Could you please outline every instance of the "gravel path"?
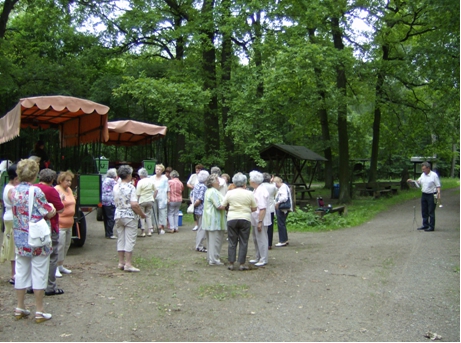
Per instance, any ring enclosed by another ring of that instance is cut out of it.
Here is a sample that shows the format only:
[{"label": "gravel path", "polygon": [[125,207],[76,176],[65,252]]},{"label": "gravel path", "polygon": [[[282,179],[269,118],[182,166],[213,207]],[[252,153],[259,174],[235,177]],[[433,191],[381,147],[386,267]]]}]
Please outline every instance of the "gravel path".
[{"label": "gravel path", "polygon": [[[14,289],[8,284],[9,264],[0,264],[0,341],[429,341],[424,336],[428,331],[442,336],[442,341],[460,341],[460,192],[456,189],[442,191],[444,207],[437,210],[436,232],[428,233],[415,230],[421,221],[419,199],[407,202],[380,214],[363,226],[324,233],[289,233],[290,246],[269,251],[270,262],[265,268],[230,272],[224,267],[210,267],[206,264],[205,255],[194,251],[195,233],[187,226],[181,227],[180,233],[138,239],[134,254],[140,273],[130,274],[118,271],[115,242],[104,238],[102,222],[95,221],[95,212],[87,216],[89,235],[83,248],[71,248],[65,264],[74,272],[61,278],[57,284],[67,292],[61,296],[46,297],[46,310],[53,314],[53,320],[39,325],[30,320],[13,321],[12,312],[15,305]],[[25,303],[34,311],[32,299],[29,295]],[[227,257],[227,244],[223,244],[222,256]],[[255,250],[251,241],[249,253],[250,258]]]}]

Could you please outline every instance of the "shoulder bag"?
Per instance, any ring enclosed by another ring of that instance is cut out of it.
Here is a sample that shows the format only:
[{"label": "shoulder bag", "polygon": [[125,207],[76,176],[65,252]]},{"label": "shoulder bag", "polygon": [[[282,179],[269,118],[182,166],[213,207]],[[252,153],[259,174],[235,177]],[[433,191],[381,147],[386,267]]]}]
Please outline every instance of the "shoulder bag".
[{"label": "shoulder bag", "polygon": [[35,187],[31,186],[29,190],[29,226],[28,241],[28,245],[34,248],[38,247],[42,247],[51,244],[51,232],[50,228],[48,224],[44,218],[35,223],[31,221],[35,190]]}]

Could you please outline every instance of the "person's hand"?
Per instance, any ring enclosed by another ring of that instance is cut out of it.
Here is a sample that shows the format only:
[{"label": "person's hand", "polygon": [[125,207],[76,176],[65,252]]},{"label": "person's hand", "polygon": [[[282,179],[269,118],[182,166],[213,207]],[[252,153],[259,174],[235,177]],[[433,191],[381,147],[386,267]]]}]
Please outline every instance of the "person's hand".
[{"label": "person's hand", "polygon": [[257,227],[258,232],[261,232],[262,230],[262,222],[258,222]]},{"label": "person's hand", "polygon": [[276,203],[275,205],[275,209],[278,210],[279,206],[279,203]]}]

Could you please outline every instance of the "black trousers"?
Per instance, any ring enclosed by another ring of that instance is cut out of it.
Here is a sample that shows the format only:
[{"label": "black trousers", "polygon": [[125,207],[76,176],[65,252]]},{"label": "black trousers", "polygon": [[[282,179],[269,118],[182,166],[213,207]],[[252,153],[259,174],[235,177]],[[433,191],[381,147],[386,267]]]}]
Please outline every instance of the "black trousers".
[{"label": "black trousers", "polygon": [[237,243],[239,246],[238,259],[237,261],[241,264],[245,264],[248,247],[248,243],[251,229],[251,222],[247,220],[239,219],[234,220],[227,221],[228,235],[228,259],[229,263],[233,263],[236,261],[236,257]]},{"label": "black trousers", "polygon": [[115,206],[113,205],[107,206],[103,205],[102,207],[103,211],[103,217],[105,233],[105,237],[109,237],[113,236],[113,228],[115,223],[114,219],[115,213]]},{"label": "black trousers", "polygon": [[422,225],[426,228],[434,229],[435,225],[435,213],[436,203],[434,198],[434,194],[432,194],[422,193],[421,203],[422,221]]}]

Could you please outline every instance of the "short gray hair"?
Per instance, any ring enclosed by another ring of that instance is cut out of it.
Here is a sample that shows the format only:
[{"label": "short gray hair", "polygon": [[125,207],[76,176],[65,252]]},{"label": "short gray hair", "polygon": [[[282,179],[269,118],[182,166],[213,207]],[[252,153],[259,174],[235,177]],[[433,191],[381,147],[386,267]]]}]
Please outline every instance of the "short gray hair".
[{"label": "short gray hair", "polygon": [[139,176],[144,178],[148,176],[148,173],[146,169],[144,168],[140,168],[138,171]]},{"label": "short gray hair", "polygon": [[205,182],[205,186],[206,184],[207,188],[209,188],[213,187],[213,183],[217,181],[219,181],[218,176],[217,174],[212,174],[210,175],[209,175]]},{"label": "short gray hair", "polygon": [[244,174],[239,172],[240,173],[235,174],[232,179],[233,184],[237,187],[242,187],[246,185],[247,183],[247,178]]},{"label": "short gray hair", "polygon": [[264,181],[262,182],[266,182],[269,183],[271,179],[271,175],[269,173],[265,172],[263,174]]},{"label": "short gray hair", "polygon": [[426,161],[422,163],[421,166],[424,167],[431,169],[431,166],[429,162]]},{"label": "short gray hair", "polygon": [[204,170],[202,170],[198,173],[197,177],[197,181],[200,183],[204,183],[209,175],[208,171]]},{"label": "short gray hair", "polygon": [[251,182],[253,182],[257,184],[261,184],[264,181],[263,174],[258,171],[252,171],[249,173],[250,181]]},{"label": "short gray hair", "polygon": [[115,168],[111,168],[107,170],[106,177],[112,178],[116,178],[117,174],[117,170]]},{"label": "short gray hair", "polygon": [[50,183],[54,181],[57,175],[55,171],[51,169],[47,168],[45,168],[39,172],[39,179],[41,182]]},{"label": "short gray hair", "polygon": [[123,180],[128,179],[126,178],[130,175],[132,175],[133,169],[133,168],[128,165],[123,165],[119,167],[117,172],[119,177]]},{"label": "short gray hair", "polygon": [[173,178],[179,178],[179,174],[178,171],[174,170],[173,169],[170,173],[170,177]]},{"label": "short gray hair", "polygon": [[221,169],[219,167],[215,166],[211,168],[210,173],[213,174],[218,174],[216,175],[221,176]]}]

